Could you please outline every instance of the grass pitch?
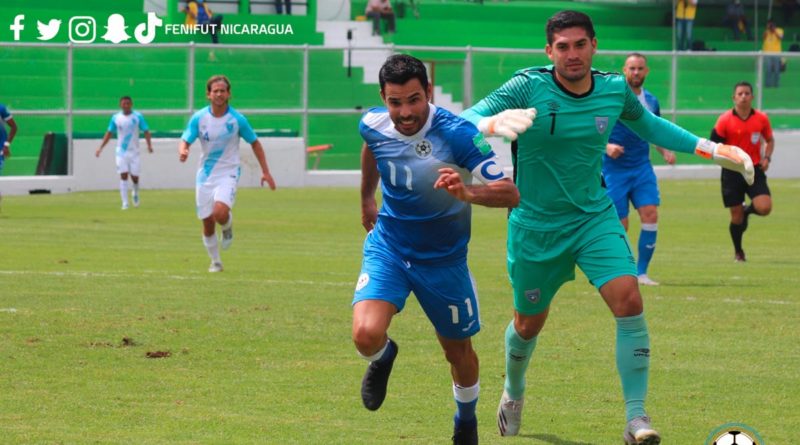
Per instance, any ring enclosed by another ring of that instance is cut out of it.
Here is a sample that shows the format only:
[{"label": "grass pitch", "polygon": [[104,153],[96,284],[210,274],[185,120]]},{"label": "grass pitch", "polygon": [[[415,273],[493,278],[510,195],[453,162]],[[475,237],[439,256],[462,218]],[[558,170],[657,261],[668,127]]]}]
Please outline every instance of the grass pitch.
[{"label": "grass pitch", "polygon": [[[0,221],[0,444],[449,444],[454,409],[449,371],[430,326],[416,302],[410,302],[389,331],[401,346],[385,404],[377,413],[362,408],[358,391],[366,363],[357,357],[350,340],[350,301],[359,269],[362,239],[357,189],[265,191],[241,188],[235,208],[235,243],[223,256],[226,272],[211,275],[194,211],[193,191],[142,191],[142,207],[120,212],[117,192],[3,197]],[[795,339],[800,321],[800,244],[797,235],[799,181],[771,180],[775,212],[767,218],[752,217],[745,241],[748,263],[734,265],[726,210],[721,207],[718,181],[663,181],[658,246],[649,274],[663,286],[643,289],[653,351],[647,407],[666,444],[702,444],[713,429],[728,422],[742,422],[758,430],[769,445],[800,441],[800,353]],[[625,417],[614,361],[614,325],[612,316],[583,276],[564,286],[556,298],[528,374],[528,388],[520,438],[499,438],[493,418],[503,383],[503,332],[511,316],[511,294],[505,271],[505,211],[475,207],[470,264],[478,284],[483,328],[474,341],[481,360],[481,395],[478,410],[481,444],[605,445],[619,443]],[[634,215],[630,235],[635,247],[639,223]]]}]

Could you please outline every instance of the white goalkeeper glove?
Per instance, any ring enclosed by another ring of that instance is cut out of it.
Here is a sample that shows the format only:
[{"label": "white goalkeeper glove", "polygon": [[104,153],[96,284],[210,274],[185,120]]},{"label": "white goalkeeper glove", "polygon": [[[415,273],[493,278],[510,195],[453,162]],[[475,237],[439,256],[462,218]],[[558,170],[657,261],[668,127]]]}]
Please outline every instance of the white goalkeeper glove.
[{"label": "white goalkeeper glove", "polygon": [[508,109],[493,116],[481,118],[476,127],[486,136],[503,136],[513,141],[517,139],[518,135],[526,131],[532,124],[536,116],[537,112],[535,108],[527,109]]},{"label": "white goalkeeper glove", "polygon": [[738,172],[744,177],[748,185],[753,185],[755,175],[753,163],[749,155],[743,150],[736,146],[717,143],[701,138],[695,150],[696,154],[707,159],[711,159],[717,164],[726,169]]}]

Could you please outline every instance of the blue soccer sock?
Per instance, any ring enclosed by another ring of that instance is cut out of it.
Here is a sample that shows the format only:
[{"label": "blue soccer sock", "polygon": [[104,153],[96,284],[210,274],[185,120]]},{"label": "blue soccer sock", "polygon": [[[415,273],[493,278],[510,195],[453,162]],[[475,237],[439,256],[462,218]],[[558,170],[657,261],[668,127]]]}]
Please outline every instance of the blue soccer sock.
[{"label": "blue soccer sock", "polygon": [[509,397],[514,400],[518,400],[523,397],[525,389],[525,375],[536,345],[537,337],[526,340],[519,336],[514,326],[514,321],[512,320],[506,329],[505,338],[506,366],[506,375],[504,388]]},{"label": "blue soccer sock", "polygon": [[467,387],[462,387],[454,383],[453,384],[453,391],[457,409],[455,419],[456,423],[471,423],[475,418],[476,407],[478,399],[480,387],[480,382],[478,381],[473,386]]},{"label": "blue soccer sock", "polygon": [[650,354],[649,336],[643,313],[638,315],[629,317],[616,317],[617,326],[616,345],[616,362],[621,381],[626,412],[626,417],[628,421],[636,417],[645,416],[644,404],[647,392]]},{"label": "blue soccer sock", "polygon": [[638,261],[637,265],[638,271],[638,275],[646,274],[656,246],[657,230],[657,223],[648,224],[644,222],[641,226],[641,230],[638,243]]}]

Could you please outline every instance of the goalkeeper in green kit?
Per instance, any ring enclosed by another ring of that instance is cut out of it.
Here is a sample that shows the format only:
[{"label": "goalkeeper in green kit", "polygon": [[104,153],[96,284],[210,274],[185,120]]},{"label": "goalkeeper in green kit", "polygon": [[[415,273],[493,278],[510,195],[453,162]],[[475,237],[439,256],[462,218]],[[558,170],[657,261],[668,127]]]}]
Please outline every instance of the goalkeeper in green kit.
[{"label": "goalkeeper in green kit", "polygon": [[748,183],[753,183],[754,173],[751,158],[738,147],[719,144],[698,137],[667,121],[655,116],[644,108],[621,75],[596,71],[591,68],[597,42],[591,19],[585,14],[574,11],[561,11],[548,20],[546,52],[553,65],[520,70],[505,84],[462,114],[487,135],[518,139],[514,158],[515,178],[521,197],[520,205],[511,212],[508,225],[508,269],[514,292],[514,318],[505,333],[506,380],[498,412],[498,424],[501,436],[513,436],[519,433],[525,386],[525,374],[552,301],[561,285],[574,279],[576,264],[599,291],[616,320],[616,362],[622,385],[626,416],[623,438],[627,444],[652,445],[660,443],[660,435],[652,426],[644,408],[648,382],[650,348],[641,295],[638,288],[636,266],[625,231],[601,183],[601,162],[611,130],[619,119],[648,142],[676,151],[695,153],[743,175]]}]

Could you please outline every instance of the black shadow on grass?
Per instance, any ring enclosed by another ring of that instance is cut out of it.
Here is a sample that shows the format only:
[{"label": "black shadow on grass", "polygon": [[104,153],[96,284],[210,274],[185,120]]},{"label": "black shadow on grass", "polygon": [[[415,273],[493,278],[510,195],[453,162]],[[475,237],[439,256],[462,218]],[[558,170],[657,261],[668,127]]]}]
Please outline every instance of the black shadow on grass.
[{"label": "black shadow on grass", "polygon": [[524,434],[520,437],[524,437],[536,439],[540,441],[554,445],[598,445],[588,442],[577,442],[569,440],[563,439],[555,435],[549,434],[542,434],[524,435]]}]

